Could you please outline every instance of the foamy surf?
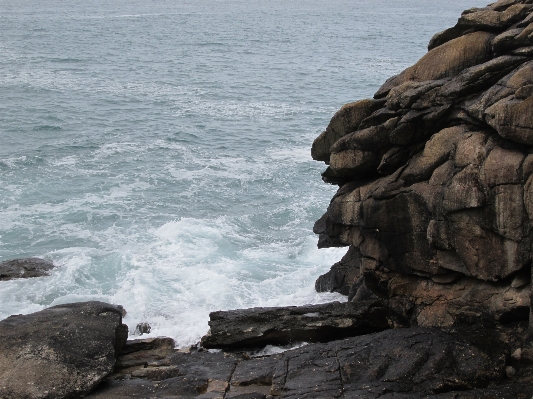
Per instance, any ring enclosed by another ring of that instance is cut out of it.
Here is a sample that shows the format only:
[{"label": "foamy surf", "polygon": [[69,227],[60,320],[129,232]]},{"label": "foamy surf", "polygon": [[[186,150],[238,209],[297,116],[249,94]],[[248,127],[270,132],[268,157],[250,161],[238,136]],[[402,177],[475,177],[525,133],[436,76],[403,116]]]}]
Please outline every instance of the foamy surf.
[{"label": "foamy surf", "polygon": [[2,57],[0,120],[0,260],[41,255],[58,265],[49,277],[3,282],[0,287],[0,318],[73,301],[101,300],[123,305],[129,313],[125,318],[132,334],[138,322],[148,322],[153,327],[149,336],[168,335],[182,347],[196,342],[206,331],[210,311],[245,307],[311,304],[343,299],[340,295],[314,293],[314,280],[342,257],[344,249],[317,250],[312,225],[322,215],[337,187],[323,185],[319,177],[325,166],[310,160],[310,145],[340,106],[357,98],[371,97],[384,80],[420,59],[432,34],[451,25],[470,0],[452,2],[364,0],[306,1],[159,1],[153,4],[135,0],[107,2],[96,1],[71,4],[17,1],[2,8]]},{"label": "foamy surf", "polygon": [[194,345],[207,332],[209,313],[213,311],[262,306],[283,306],[321,303],[346,298],[336,294],[319,294],[314,291],[314,280],[344,254],[342,248],[318,252],[313,235],[292,240],[264,242],[264,238],[244,231],[226,218],[207,220],[186,218],[169,222],[154,230],[137,242],[112,252],[80,247],[65,249],[46,254],[46,258],[53,260],[58,266],[49,277],[4,282],[1,294],[3,303],[0,319],[15,313],[27,313],[58,304],[88,300],[100,300],[123,305],[128,313],[124,319],[133,338],[137,323],[146,322],[152,327],[150,334],[142,337],[169,336],[175,339],[178,346]]}]

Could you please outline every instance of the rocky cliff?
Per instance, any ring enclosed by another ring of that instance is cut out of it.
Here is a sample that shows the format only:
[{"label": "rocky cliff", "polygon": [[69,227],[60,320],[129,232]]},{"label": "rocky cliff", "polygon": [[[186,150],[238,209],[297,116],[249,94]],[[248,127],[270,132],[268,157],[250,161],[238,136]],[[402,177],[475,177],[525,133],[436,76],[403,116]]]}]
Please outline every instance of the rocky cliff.
[{"label": "rocky cliff", "polygon": [[[335,114],[326,130],[313,143],[312,156],[328,165],[322,179],[340,187],[315,229],[321,247],[348,246],[345,257],[316,281],[317,291],[337,291],[349,296],[349,302],[297,307],[267,308],[213,312],[209,324],[211,329],[198,346],[176,350],[170,337],[124,342],[127,327],[122,324],[122,307],[95,302],[54,307],[31,315],[11,317],[0,322],[0,398],[12,399],[27,398],[51,399],[84,397],[106,399],[142,398],[299,399],[341,398],[346,399],[530,399],[533,394],[533,319],[530,311],[533,231],[533,0],[501,0],[485,8],[464,11],[456,26],[432,37],[427,54],[413,66],[385,82],[373,98],[345,105]],[[0,263],[0,276],[6,279],[44,275],[51,266],[32,259]],[[269,344],[288,345],[294,349],[268,357],[259,349]],[[137,331],[149,331],[149,326],[138,326]]]},{"label": "rocky cliff", "polygon": [[405,316],[411,326],[439,327],[485,319],[503,323],[528,319],[530,313],[533,209],[533,8],[532,1],[501,0],[482,9],[469,9],[462,14],[455,26],[437,34],[430,41],[428,51],[416,64],[386,81],[373,97],[345,105],[333,117],[328,127],[313,143],[312,157],[329,165],[322,175],[324,182],[340,185],[326,212],[315,224],[314,230],[319,236],[319,247],[349,246],[346,256],[316,282],[317,291],[337,291],[355,298],[369,291],[388,302],[389,306]]}]

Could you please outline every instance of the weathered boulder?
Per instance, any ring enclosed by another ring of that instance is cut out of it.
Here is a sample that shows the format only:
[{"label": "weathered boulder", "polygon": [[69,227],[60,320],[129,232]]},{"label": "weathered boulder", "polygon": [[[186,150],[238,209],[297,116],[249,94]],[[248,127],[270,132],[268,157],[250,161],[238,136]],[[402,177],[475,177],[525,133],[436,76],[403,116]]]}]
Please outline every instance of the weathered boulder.
[{"label": "weathered boulder", "polygon": [[410,321],[410,326],[439,327],[468,324],[472,324],[480,321],[508,323],[520,320],[527,320],[529,316],[530,296],[530,275],[518,274],[513,278],[498,282],[486,282],[454,272],[424,277],[393,272],[386,273],[380,272],[373,272],[367,276],[368,281],[362,279],[353,287],[351,295],[354,301],[358,301],[360,296],[371,288],[385,297],[384,302],[398,313],[402,314],[396,318]]},{"label": "weathered boulder", "polygon": [[458,37],[438,47],[431,50],[414,65],[397,76],[390,79],[376,92],[375,98],[380,98],[386,96],[392,88],[409,81],[422,82],[436,80],[449,77],[454,76],[465,69],[486,62],[492,58],[492,50],[491,43],[495,36],[486,32],[480,31]]},{"label": "weathered boulder", "polygon": [[108,375],[112,372],[116,361],[116,356],[127,339],[127,326],[123,325],[121,310],[115,306],[100,302],[85,302],[55,306],[33,314],[12,316],[0,322],[0,397],[4,399],[40,399],[79,398],[91,391]]},{"label": "weathered boulder", "polygon": [[364,118],[374,111],[379,108],[379,102],[372,100],[363,100],[353,103],[344,105],[333,117],[330,123],[324,132],[315,140],[311,151],[313,159],[325,162],[329,164],[330,152],[330,148],[338,139],[351,132],[356,130]]},{"label": "weathered boulder", "polygon": [[283,345],[300,342],[325,342],[345,337],[366,334],[386,329],[398,322],[396,315],[378,300],[370,299],[354,303],[342,303],[336,302],[320,305],[313,305],[276,308],[258,308],[212,312],[209,323],[210,329],[209,333],[202,338],[201,344],[207,348],[215,348],[256,347],[270,344]]},{"label": "weathered boulder", "polygon": [[532,7],[527,1],[516,0],[504,1],[506,2],[499,1],[490,5],[486,8],[480,9],[475,8],[464,11],[455,26],[434,35],[428,46],[429,51],[448,42],[464,35],[469,32],[476,31],[500,32],[511,27],[516,23],[528,17]]},{"label": "weathered boulder", "polygon": [[358,125],[338,136],[329,135],[330,139],[319,159],[328,161],[329,166],[322,175],[325,182],[340,185],[325,214],[316,223],[313,231],[319,235],[318,247],[349,246],[347,255],[316,281],[317,291],[335,291],[355,297],[358,289],[363,286],[409,319],[413,325],[444,326],[475,319],[472,315],[503,322],[527,319],[531,286],[533,193],[533,6],[529,0],[502,0],[483,9],[471,9],[464,12],[456,26],[435,36],[430,44],[430,51],[414,65],[386,82],[370,101],[375,108],[359,108]]},{"label": "weathered boulder", "polygon": [[54,263],[38,258],[23,258],[21,259],[17,259],[0,262],[0,281],[5,280],[9,280],[17,278],[26,278],[48,276],[48,271],[54,268]]}]

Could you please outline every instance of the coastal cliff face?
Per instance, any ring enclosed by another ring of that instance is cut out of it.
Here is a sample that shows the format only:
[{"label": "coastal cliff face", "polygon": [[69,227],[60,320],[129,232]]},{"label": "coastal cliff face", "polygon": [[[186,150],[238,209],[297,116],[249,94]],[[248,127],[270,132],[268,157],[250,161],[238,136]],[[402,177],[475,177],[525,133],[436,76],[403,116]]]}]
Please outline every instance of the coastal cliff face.
[{"label": "coastal cliff face", "polygon": [[323,181],[340,186],[325,214],[315,223],[314,230],[319,236],[319,247],[349,246],[346,256],[316,282],[317,291],[337,291],[356,299],[368,291],[387,301],[389,306],[405,316],[412,326],[441,327],[481,318],[504,322],[528,319],[530,313],[533,209],[533,5],[531,1],[501,0],[482,9],[464,11],[455,27],[436,34],[431,40],[428,53],[413,66],[386,81],[372,98],[344,105],[333,117],[328,127],[313,143],[312,157],[329,165],[323,175]]},{"label": "coastal cliff face", "polygon": [[[122,322],[123,307],[97,302],[60,305],[29,315],[12,316],[0,322],[0,398],[67,399],[71,398],[252,399],[429,399],[530,399],[533,394],[533,317],[530,313],[533,228],[533,0],[501,0],[485,8],[464,11],[456,26],[434,36],[423,59],[386,82],[373,98],[344,105],[313,144],[312,157],[329,165],[323,176],[324,181],[340,186],[324,215],[315,225],[320,247],[348,246],[346,256],[316,282],[317,291],[337,291],[349,296],[349,301],[307,306],[219,311],[210,313],[209,332],[198,345],[177,350],[171,338],[138,339],[126,342],[127,328]],[[44,276],[54,265],[36,259],[20,259],[0,263],[0,280]],[[268,356],[265,345],[286,345],[290,350]],[[151,326],[139,325],[135,332],[142,336]]]}]

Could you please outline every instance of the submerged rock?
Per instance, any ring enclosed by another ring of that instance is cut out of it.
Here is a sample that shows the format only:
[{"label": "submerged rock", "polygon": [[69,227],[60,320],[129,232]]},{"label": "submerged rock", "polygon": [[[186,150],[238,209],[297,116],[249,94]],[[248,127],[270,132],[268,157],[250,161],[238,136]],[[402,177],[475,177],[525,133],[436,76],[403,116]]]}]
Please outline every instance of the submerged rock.
[{"label": "submerged rock", "polygon": [[116,361],[116,356],[127,339],[127,326],[122,324],[121,310],[114,306],[100,302],[85,302],[55,306],[33,314],[12,316],[0,322],[0,398],[9,399],[40,398],[38,399],[75,398],[82,397],[93,389],[108,375],[112,372]]},{"label": "submerged rock", "polygon": [[54,268],[54,263],[38,258],[23,258],[21,259],[17,259],[0,262],[0,281],[4,280],[9,280],[17,278],[26,278],[47,276],[50,274],[47,272]]},{"label": "submerged rock", "polygon": [[151,327],[149,323],[145,322],[140,322],[142,323],[138,323],[135,329],[134,334],[134,335],[138,335],[149,334],[151,331]]}]

